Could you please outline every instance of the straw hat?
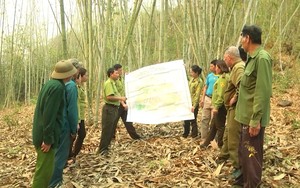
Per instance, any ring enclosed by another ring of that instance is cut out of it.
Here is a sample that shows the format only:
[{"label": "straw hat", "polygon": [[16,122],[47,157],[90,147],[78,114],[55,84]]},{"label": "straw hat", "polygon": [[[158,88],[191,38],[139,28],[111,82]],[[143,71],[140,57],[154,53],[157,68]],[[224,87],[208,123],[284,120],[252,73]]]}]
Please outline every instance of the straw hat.
[{"label": "straw hat", "polygon": [[52,73],[51,77],[55,79],[63,79],[73,76],[76,72],[77,74],[77,70],[70,61],[67,61],[64,60],[60,61],[56,63],[54,71]]}]

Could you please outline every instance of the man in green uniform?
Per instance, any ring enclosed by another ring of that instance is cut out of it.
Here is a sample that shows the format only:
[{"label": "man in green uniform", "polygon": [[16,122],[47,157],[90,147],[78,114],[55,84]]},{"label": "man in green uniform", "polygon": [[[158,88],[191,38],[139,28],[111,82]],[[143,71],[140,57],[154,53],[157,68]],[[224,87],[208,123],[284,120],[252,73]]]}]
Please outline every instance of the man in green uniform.
[{"label": "man in green uniform", "polygon": [[109,68],[107,72],[107,76],[109,77],[105,83],[104,84],[104,94],[103,98],[105,103],[102,110],[102,127],[101,138],[99,147],[98,152],[102,155],[107,155],[108,153],[108,148],[112,139],[114,131],[114,127],[116,119],[118,115],[118,109],[120,105],[120,101],[126,101],[126,97],[122,96],[121,96],[116,87],[116,81],[119,77],[119,73],[113,68]]},{"label": "man in green uniform", "polygon": [[224,103],[227,110],[226,124],[225,129],[223,140],[223,145],[220,153],[218,157],[219,162],[227,160],[229,158],[231,161],[234,168],[233,173],[234,177],[238,176],[240,171],[238,170],[239,166],[238,155],[238,150],[240,135],[240,123],[235,120],[235,112],[238,92],[239,84],[242,76],[244,72],[244,62],[241,60],[238,48],[234,46],[230,46],[224,53],[224,60],[229,68],[231,69],[228,85],[225,91],[224,96]]},{"label": "man in green uniform", "polygon": [[269,125],[270,117],[270,98],[272,94],[272,61],[268,52],[264,50],[261,44],[261,39],[262,29],[255,25],[246,26],[243,27],[241,35],[241,41],[243,49],[248,53],[248,58],[246,62],[244,75],[241,78],[235,119],[241,123],[241,135],[239,149],[239,158],[242,174],[236,180],[235,184],[244,186],[245,187],[258,187],[261,182],[263,158],[263,148],[265,127]]},{"label": "man in green uniform", "polygon": [[[115,124],[115,126],[114,135],[116,130],[118,122],[120,118],[120,116],[122,120],[128,133],[132,139],[138,139],[142,138],[138,135],[133,125],[133,122],[128,122],[126,121],[127,117],[127,113],[128,107],[126,103],[122,101],[121,100],[121,104],[118,110],[118,115]],[[116,81],[116,85],[117,89],[121,96],[125,96],[125,91],[124,82],[122,65],[118,64],[115,64],[113,68],[118,71],[119,75],[119,77]],[[112,136],[115,137],[115,135]]]},{"label": "man in green uniform", "polygon": [[54,169],[54,165],[55,151],[57,149],[59,140],[60,133],[63,125],[63,117],[65,94],[65,85],[77,71],[71,63],[67,61],[60,61],[55,65],[55,69],[52,74],[50,80],[44,84],[39,94],[38,99],[35,110],[33,124],[32,135],[33,143],[35,147],[37,154],[35,173],[33,179],[33,188],[47,188]]}]

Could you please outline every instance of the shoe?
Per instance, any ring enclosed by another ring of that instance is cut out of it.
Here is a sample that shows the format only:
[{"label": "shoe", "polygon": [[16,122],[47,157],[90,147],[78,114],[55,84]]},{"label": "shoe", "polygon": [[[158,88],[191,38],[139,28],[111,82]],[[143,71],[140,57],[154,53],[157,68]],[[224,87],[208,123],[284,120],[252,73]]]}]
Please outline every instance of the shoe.
[{"label": "shoe", "polygon": [[188,136],[188,134],[182,134],[183,139],[184,138],[187,138]]},{"label": "shoe", "polygon": [[230,187],[233,188],[243,188],[243,186],[241,185],[236,185],[234,184]]},{"label": "shoe", "polygon": [[76,157],[74,156],[70,158],[67,162],[68,164],[72,164],[76,163]]},{"label": "shoe", "polygon": [[109,155],[108,154],[108,150],[103,150],[105,151],[100,152],[100,155],[105,156]]},{"label": "shoe", "polygon": [[228,160],[227,159],[218,157],[219,158],[216,158],[215,162],[218,164],[224,163]]},{"label": "shoe", "polygon": [[76,157],[74,155],[73,157],[69,157],[64,167],[64,169],[68,167],[74,166],[74,165],[76,161]]},{"label": "shoe", "polygon": [[240,169],[234,168],[234,169],[231,173],[231,175],[232,179],[236,179],[241,176],[242,173]]},{"label": "shoe", "polygon": [[104,151],[100,151],[100,149],[98,149],[96,153],[97,154],[99,154],[103,156],[107,156],[108,154],[108,149],[102,150]]},{"label": "shoe", "polygon": [[232,185],[232,187],[243,187],[243,178],[242,173],[240,176],[236,178]]},{"label": "shoe", "polygon": [[61,181],[59,182],[55,185],[49,185],[48,188],[61,188],[63,184],[63,182]]},{"label": "shoe", "polygon": [[140,135],[136,134],[136,135],[131,137],[132,139],[137,140],[141,139],[142,137]]}]

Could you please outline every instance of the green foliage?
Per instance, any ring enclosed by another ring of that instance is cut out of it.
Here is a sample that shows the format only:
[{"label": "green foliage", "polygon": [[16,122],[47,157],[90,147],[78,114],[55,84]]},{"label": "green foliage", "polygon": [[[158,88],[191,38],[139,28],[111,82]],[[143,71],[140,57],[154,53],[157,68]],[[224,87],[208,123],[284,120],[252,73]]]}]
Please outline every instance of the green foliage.
[{"label": "green foliage", "polygon": [[147,164],[149,169],[154,170],[165,168],[169,167],[170,165],[170,163],[168,159],[162,159],[160,160],[153,160],[151,161]]},{"label": "green foliage", "polygon": [[9,128],[10,129],[13,127],[15,127],[19,125],[17,120],[14,116],[10,115],[5,115],[3,118],[3,120],[7,125]]},{"label": "green foliage", "polygon": [[33,104],[36,105],[38,97],[37,99],[37,96],[33,96],[35,97],[32,97],[30,101],[32,105]]},{"label": "green foliage", "polygon": [[8,149],[8,153],[6,154],[10,155],[14,155],[19,153],[22,149],[20,146],[15,146],[17,147],[9,148]]},{"label": "green foliage", "polygon": [[4,121],[9,128],[10,129],[14,127],[17,127],[19,125],[18,118],[15,117],[19,117],[19,113],[21,105],[18,106],[17,104],[16,107],[9,113],[3,116],[3,123]]},{"label": "green foliage", "polygon": [[282,93],[286,93],[288,88],[289,90],[294,84],[295,79],[294,74],[292,74],[290,70],[286,70],[283,72],[273,71],[273,82],[275,86],[277,92]]},{"label": "green foliage", "polygon": [[294,130],[299,129],[300,129],[300,121],[298,120],[293,119],[291,123],[291,125]]}]

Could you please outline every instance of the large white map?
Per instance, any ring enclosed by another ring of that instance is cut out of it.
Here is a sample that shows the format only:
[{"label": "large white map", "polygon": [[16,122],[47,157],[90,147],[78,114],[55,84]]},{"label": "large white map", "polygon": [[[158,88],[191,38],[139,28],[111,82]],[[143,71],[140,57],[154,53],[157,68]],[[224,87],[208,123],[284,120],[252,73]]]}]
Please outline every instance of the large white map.
[{"label": "large white map", "polygon": [[194,119],[194,115],[191,111],[192,106],[190,93],[185,69],[183,59],[174,61],[147,66],[125,75],[125,90],[127,99],[128,109],[127,121],[146,124],[155,124],[185,120]]}]

